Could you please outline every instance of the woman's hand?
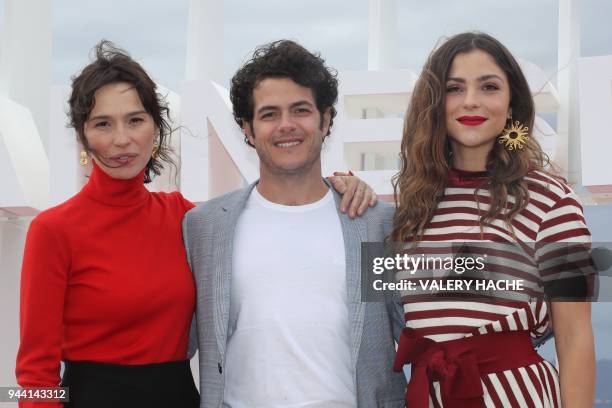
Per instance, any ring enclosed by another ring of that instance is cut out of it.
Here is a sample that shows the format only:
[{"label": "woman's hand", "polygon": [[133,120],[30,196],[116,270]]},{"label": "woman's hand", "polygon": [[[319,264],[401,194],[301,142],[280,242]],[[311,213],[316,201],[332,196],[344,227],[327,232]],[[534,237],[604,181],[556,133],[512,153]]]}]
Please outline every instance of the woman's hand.
[{"label": "woman's hand", "polygon": [[378,200],[377,195],[369,185],[362,180],[355,176],[350,172],[346,173],[342,172],[334,172],[333,176],[327,178],[338,193],[342,194],[342,200],[340,206],[340,210],[344,213],[348,212],[349,217],[354,218],[362,215],[367,208],[375,206]]}]

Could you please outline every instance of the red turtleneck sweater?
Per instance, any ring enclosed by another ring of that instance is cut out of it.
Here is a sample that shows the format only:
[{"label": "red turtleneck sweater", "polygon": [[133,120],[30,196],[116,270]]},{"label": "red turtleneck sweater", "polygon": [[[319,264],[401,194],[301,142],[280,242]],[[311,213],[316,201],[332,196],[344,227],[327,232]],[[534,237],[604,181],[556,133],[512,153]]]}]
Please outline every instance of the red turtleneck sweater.
[{"label": "red turtleneck sweater", "polygon": [[119,180],[111,178],[95,165],[90,179],[80,192],[62,204],[40,213],[32,222],[28,231],[22,268],[20,325],[21,339],[16,368],[17,379],[20,386],[57,386],[60,381],[60,360],[82,360],[118,364],[142,364],[181,360],[187,358],[188,334],[195,304],[195,287],[188,265],[182,239],[181,221],[185,212],[194,206],[178,193],[151,193],[143,186],[143,172],[131,180]]}]

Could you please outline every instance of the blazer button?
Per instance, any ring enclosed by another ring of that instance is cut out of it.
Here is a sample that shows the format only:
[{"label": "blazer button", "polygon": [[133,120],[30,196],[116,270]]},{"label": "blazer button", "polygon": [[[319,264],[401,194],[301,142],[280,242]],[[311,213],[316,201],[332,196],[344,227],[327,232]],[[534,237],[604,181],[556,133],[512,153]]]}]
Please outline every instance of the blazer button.
[{"label": "blazer button", "polygon": [[222,366],[220,362],[218,362],[218,370],[219,374],[222,374],[223,370],[222,371]]}]

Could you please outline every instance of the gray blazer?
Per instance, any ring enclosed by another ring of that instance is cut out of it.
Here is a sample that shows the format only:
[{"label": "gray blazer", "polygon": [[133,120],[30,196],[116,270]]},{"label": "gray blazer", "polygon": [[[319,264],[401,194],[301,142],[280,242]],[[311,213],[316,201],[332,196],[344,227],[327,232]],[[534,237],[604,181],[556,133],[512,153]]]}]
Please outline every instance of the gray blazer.
[{"label": "gray blazer", "polygon": [[[230,288],[235,227],[250,194],[256,183],[247,187],[211,200],[187,213],[183,222],[183,232],[189,263],[193,272],[197,288],[196,311],[196,325],[198,338],[201,408],[216,408],[222,406],[225,378],[224,374],[230,303]],[[404,326],[401,306],[396,298],[386,302],[361,302],[360,243],[370,241],[382,241],[389,232],[393,213],[392,205],[381,202],[373,208],[368,209],[362,217],[352,220],[338,210],[343,232],[346,256],[347,295],[349,303],[350,337],[358,404],[359,408],[404,407],[406,380],[403,373],[393,373],[392,366],[395,354],[394,339],[398,339],[400,331]],[[336,206],[339,206],[341,196],[335,194]]]}]

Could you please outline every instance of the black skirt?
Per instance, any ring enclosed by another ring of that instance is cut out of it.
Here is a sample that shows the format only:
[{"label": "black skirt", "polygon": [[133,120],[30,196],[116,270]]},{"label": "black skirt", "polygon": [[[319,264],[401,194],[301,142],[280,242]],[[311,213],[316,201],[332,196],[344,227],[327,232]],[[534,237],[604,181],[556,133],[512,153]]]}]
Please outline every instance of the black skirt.
[{"label": "black skirt", "polygon": [[66,361],[64,373],[62,379],[62,386],[68,387],[69,402],[63,404],[68,408],[119,408],[158,407],[195,408],[199,407],[199,395],[194,382],[188,360],[181,361],[141,365],[119,365],[90,362],[84,362]]}]

